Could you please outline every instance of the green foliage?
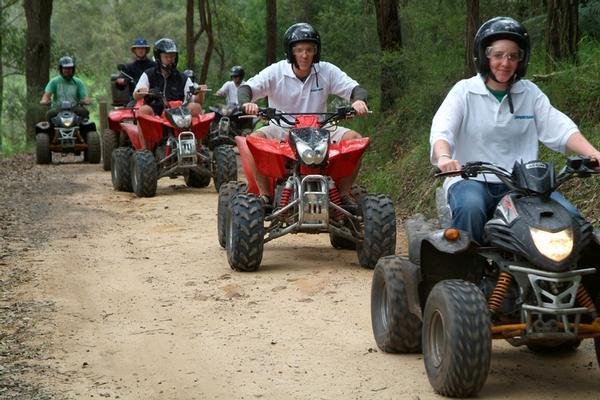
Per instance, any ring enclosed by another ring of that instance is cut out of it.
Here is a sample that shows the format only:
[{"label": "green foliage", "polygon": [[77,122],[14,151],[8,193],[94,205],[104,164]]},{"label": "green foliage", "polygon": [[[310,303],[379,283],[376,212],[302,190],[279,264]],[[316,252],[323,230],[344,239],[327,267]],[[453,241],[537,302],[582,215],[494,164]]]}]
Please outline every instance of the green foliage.
[{"label": "green foliage", "polygon": [[[369,105],[374,114],[343,124],[371,138],[371,147],[364,160],[360,178],[371,190],[391,193],[398,202],[400,213],[405,215],[417,211],[433,214],[433,189],[442,182],[434,180],[429,159],[429,131],[432,118],[450,88],[463,76],[465,5],[463,0],[400,1],[403,48],[397,52],[383,54],[379,49],[375,12],[372,0],[301,1],[281,0],[277,3],[278,39],[292,23],[303,21],[313,24],[320,32],[322,39],[322,58],[339,66],[370,92]],[[108,0],[104,2],[71,2],[55,0],[52,21],[52,47],[51,76],[56,74],[56,62],[63,53],[75,56],[78,64],[78,75],[83,79],[96,102],[89,108],[96,119],[97,101],[109,99],[109,74],[115,71],[115,65],[133,59],[129,49],[133,38],[144,37],[151,43],[162,37],[169,37],[175,40],[180,50],[180,66],[184,66],[187,55],[185,44],[185,2],[172,0],[147,0],[143,2],[128,0]],[[600,69],[597,65],[600,58],[599,28],[600,0],[581,0],[580,5],[580,26],[582,34],[578,65],[561,64],[556,74],[537,82],[557,108],[570,115],[594,144],[600,145]],[[207,82],[214,91],[229,79],[228,70],[233,65],[243,65],[248,79],[265,67],[265,0],[209,0],[214,11],[213,26],[216,47],[212,56]],[[545,0],[481,0],[479,17],[482,21],[497,15],[508,15],[524,21],[534,45],[527,77],[545,74],[544,36],[546,5]],[[4,144],[15,150],[25,144],[22,139],[25,87],[23,78],[11,76],[5,83],[3,117],[0,126]],[[24,18],[20,3],[12,12],[12,25],[2,32],[4,46],[1,59],[5,69],[22,73],[24,56]],[[383,65],[395,71],[394,80],[401,80],[402,93],[392,113],[379,114],[380,72]],[[591,179],[576,186],[566,186],[567,195],[579,194],[575,201],[587,213],[599,218],[591,202],[599,188]],[[195,72],[199,71],[207,44],[206,35],[202,35],[197,43]],[[563,156],[543,150],[542,157],[562,163]],[[206,100],[207,105],[223,101],[209,94]],[[284,57],[283,45],[278,41],[277,55]],[[199,28],[199,19],[196,11],[195,26]]]}]

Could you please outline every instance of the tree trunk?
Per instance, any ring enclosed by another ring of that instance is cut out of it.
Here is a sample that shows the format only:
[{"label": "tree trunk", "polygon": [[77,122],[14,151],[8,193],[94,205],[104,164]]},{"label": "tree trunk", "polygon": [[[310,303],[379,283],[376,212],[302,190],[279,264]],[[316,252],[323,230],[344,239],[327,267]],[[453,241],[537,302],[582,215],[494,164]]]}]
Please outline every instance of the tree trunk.
[{"label": "tree trunk", "polygon": [[186,47],[187,57],[186,68],[189,69],[194,70],[195,64],[195,45],[196,41],[194,39],[194,0],[187,0],[186,15]]},{"label": "tree trunk", "polygon": [[547,68],[551,71],[555,69],[557,61],[568,61],[577,62],[577,43],[579,38],[578,23],[578,0],[547,0],[547,20],[545,36],[547,54],[546,63]]},{"label": "tree trunk", "polygon": [[43,92],[45,86],[49,79],[50,55],[50,26],[52,10],[52,0],[24,0],[23,4],[27,23],[25,65],[27,93],[28,104],[26,114],[26,134],[29,139],[33,139],[35,134],[35,123],[42,118],[43,110],[39,105],[39,101]]},{"label": "tree trunk", "polygon": [[401,27],[398,9],[399,7],[398,0],[374,0],[377,18],[377,28],[382,55],[381,74],[381,111],[385,112],[391,110],[399,97],[404,86],[404,78],[402,74],[401,58],[402,40]]},{"label": "tree trunk", "polygon": [[212,28],[212,19],[210,7],[210,4],[208,0],[200,0],[200,13],[201,27],[200,32],[206,31],[207,35],[207,45],[201,69],[199,81],[203,83],[206,82],[211,57],[214,46],[214,38]]},{"label": "tree trunk", "polygon": [[277,46],[277,42],[276,40],[277,34],[276,1],[277,0],[266,0],[266,64],[267,66],[276,62]]},{"label": "tree trunk", "polygon": [[465,40],[464,77],[468,78],[476,74],[476,70],[475,65],[473,60],[474,56],[473,52],[474,38],[479,26],[479,0],[466,0],[466,25]]}]

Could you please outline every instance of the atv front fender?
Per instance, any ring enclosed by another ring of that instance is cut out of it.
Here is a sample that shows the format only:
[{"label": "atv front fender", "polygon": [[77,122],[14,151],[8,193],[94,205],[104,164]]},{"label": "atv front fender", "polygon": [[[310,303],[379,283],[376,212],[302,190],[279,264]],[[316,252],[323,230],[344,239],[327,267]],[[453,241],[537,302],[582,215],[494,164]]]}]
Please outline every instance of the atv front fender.
[{"label": "atv front fender", "polygon": [[423,308],[428,295],[435,284],[441,281],[451,279],[460,279],[472,282],[477,283],[481,280],[486,261],[477,251],[478,245],[471,240],[471,235],[465,231],[460,231],[459,238],[455,241],[450,241],[444,238],[444,230],[439,230],[433,232],[424,238],[421,243],[420,262],[422,282],[419,287],[419,295],[421,302]]}]

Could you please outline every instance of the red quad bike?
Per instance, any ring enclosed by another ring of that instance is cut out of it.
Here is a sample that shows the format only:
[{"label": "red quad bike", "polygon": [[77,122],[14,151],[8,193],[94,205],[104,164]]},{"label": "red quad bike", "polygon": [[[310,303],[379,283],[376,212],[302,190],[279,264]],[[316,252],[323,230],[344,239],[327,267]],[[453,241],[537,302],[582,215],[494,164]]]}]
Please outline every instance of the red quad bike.
[{"label": "red quad bike", "polygon": [[[133,191],[138,197],[151,197],[155,195],[159,178],[166,177],[175,178],[180,175],[184,176],[186,184],[191,187],[207,187],[212,177],[217,191],[222,183],[237,179],[236,155],[232,146],[220,146],[214,149],[212,157],[207,147],[202,145],[202,140],[207,134],[215,113],[192,116],[185,103],[175,101],[167,104],[162,116],[136,115],[137,122],[140,126],[148,149],[142,149],[138,134],[138,128],[135,124],[126,122],[119,124],[127,135],[133,147],[119,147],[113,151],[111,170],[113,186],[116,190]],[[162,93],[152,90],[149,95],[162,98]],[[190,98],[191,93],[186,97]]]},{"label": "red quad bike", "polygon": [[106,171],[111,170],[112,154],[113,150],[121,146],[125,146],[129,144],[127,136],[121,129],[121,122],[129,122],[133,123],[135,119],[133,103],[132,99],[130,98],[128,86],[120,87],[116,84],[116,80],[121,77],[125,78],[129,85],[134,85],[134,79],[123,71],[125,67],[122,63],[116,66],[121,73],[111,75],[112,110],[108,114],[108,127],[102,133],[102,153],[103,169]]},{"label": "red quad bike", "polygon": [[[373,268],[380,257],[394,254],[396,241],[396,218],[392,200],[387,195],[356,193],[358,205],[349,206],[343,205],[337,186],[340,179],[352,175],[359,166],[363,154],[369,144],[369,138],[349,140],[330,144],[330,133],[327,127],[334,126],[337,121],[351,117],[354,113],[353,108],[340,108],[336,113],[303,114],[278,112],[270,107],[259,111],[259,116],[279,125],[283,122],[292,128],[285,142],[251,136],[237,136],[236,140],[248,184],[240,182],[230,182],[220,187],[218,205],[218,235],[221,246],[226,248],[228,261],[232,269],[239,271],[256,271],[261,264],[264,243],[291,233],[329,233],[332,245],[337,248],[356,249],[360,264],[365,267]],[[248,162],[252,156],[259,172],[270,178],[272,204],[265,206],[258,196],[258,189]]]},{"label": "red quad bike", "polygon": [[422,352],[428,378],[436,392],[448,397],[466,397],[476,395],[484,385],[490,368],[492,339],[504,339],[514,346],[526,345],[532,352],[560,352],[575,350],[583,339],[594,338],[596,357],[600,363],[600,234],[582,216],[575,216],[549,196],[562,184],[573,177],[585,178],[598,174],[596,161],[582,157],[571,157],[561,172],[555,176],[554,164],[537,161],[515,163],[512,173],[490,163],[468,162],[460,172],[464,179],[482,174],[494,174],[509,188],[509,192],[500,200],[492,218],[484,227],[484,244],[472,240],[469,233],[452,228],[439,229],[434,222],[425,220],[422,216],[409,220],[406,225],[410,257],[385,257],[378,262],[373,275],[371,298],[372,327],[377,344],[384,352],[399,353]]}]

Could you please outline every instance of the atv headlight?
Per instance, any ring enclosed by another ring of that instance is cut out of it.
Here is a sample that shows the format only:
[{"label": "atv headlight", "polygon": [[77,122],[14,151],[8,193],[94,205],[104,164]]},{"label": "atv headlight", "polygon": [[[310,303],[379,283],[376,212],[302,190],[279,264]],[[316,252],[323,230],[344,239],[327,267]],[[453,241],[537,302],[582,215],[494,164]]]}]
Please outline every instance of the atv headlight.
[{"label": "atv headlight", "polygon": [[327,154],[328,146],[328,141],[322,141],[317,144],[313,149],[305,142],[301,140],[297,139],[296,142],[296,147],[298,154],[302,160],[306,165],[317,165],[321,164],[324,160]]},{"label": "atv headlight", "polygon": [[68,116],[70,117],[61,117],[60,120],[64,127],[69,127],[73,124],[74,118],[73,116]]},{"label": "atv headlight", "polygon": [[550,259],[556,262],[560,262],[569,256],[572,252],[574,243],[572,231],[570,228],[554,233],[549,232],[530,227],[531,236],[536,247],[541,254]]},{"label": "atv headlight", "polygon": [[182,115],[174,114],[172,116],[174,124],[179,128],[183,129],[184,128],[188,128],[191,124],[192,119],[192,115],[190,114]]}]

